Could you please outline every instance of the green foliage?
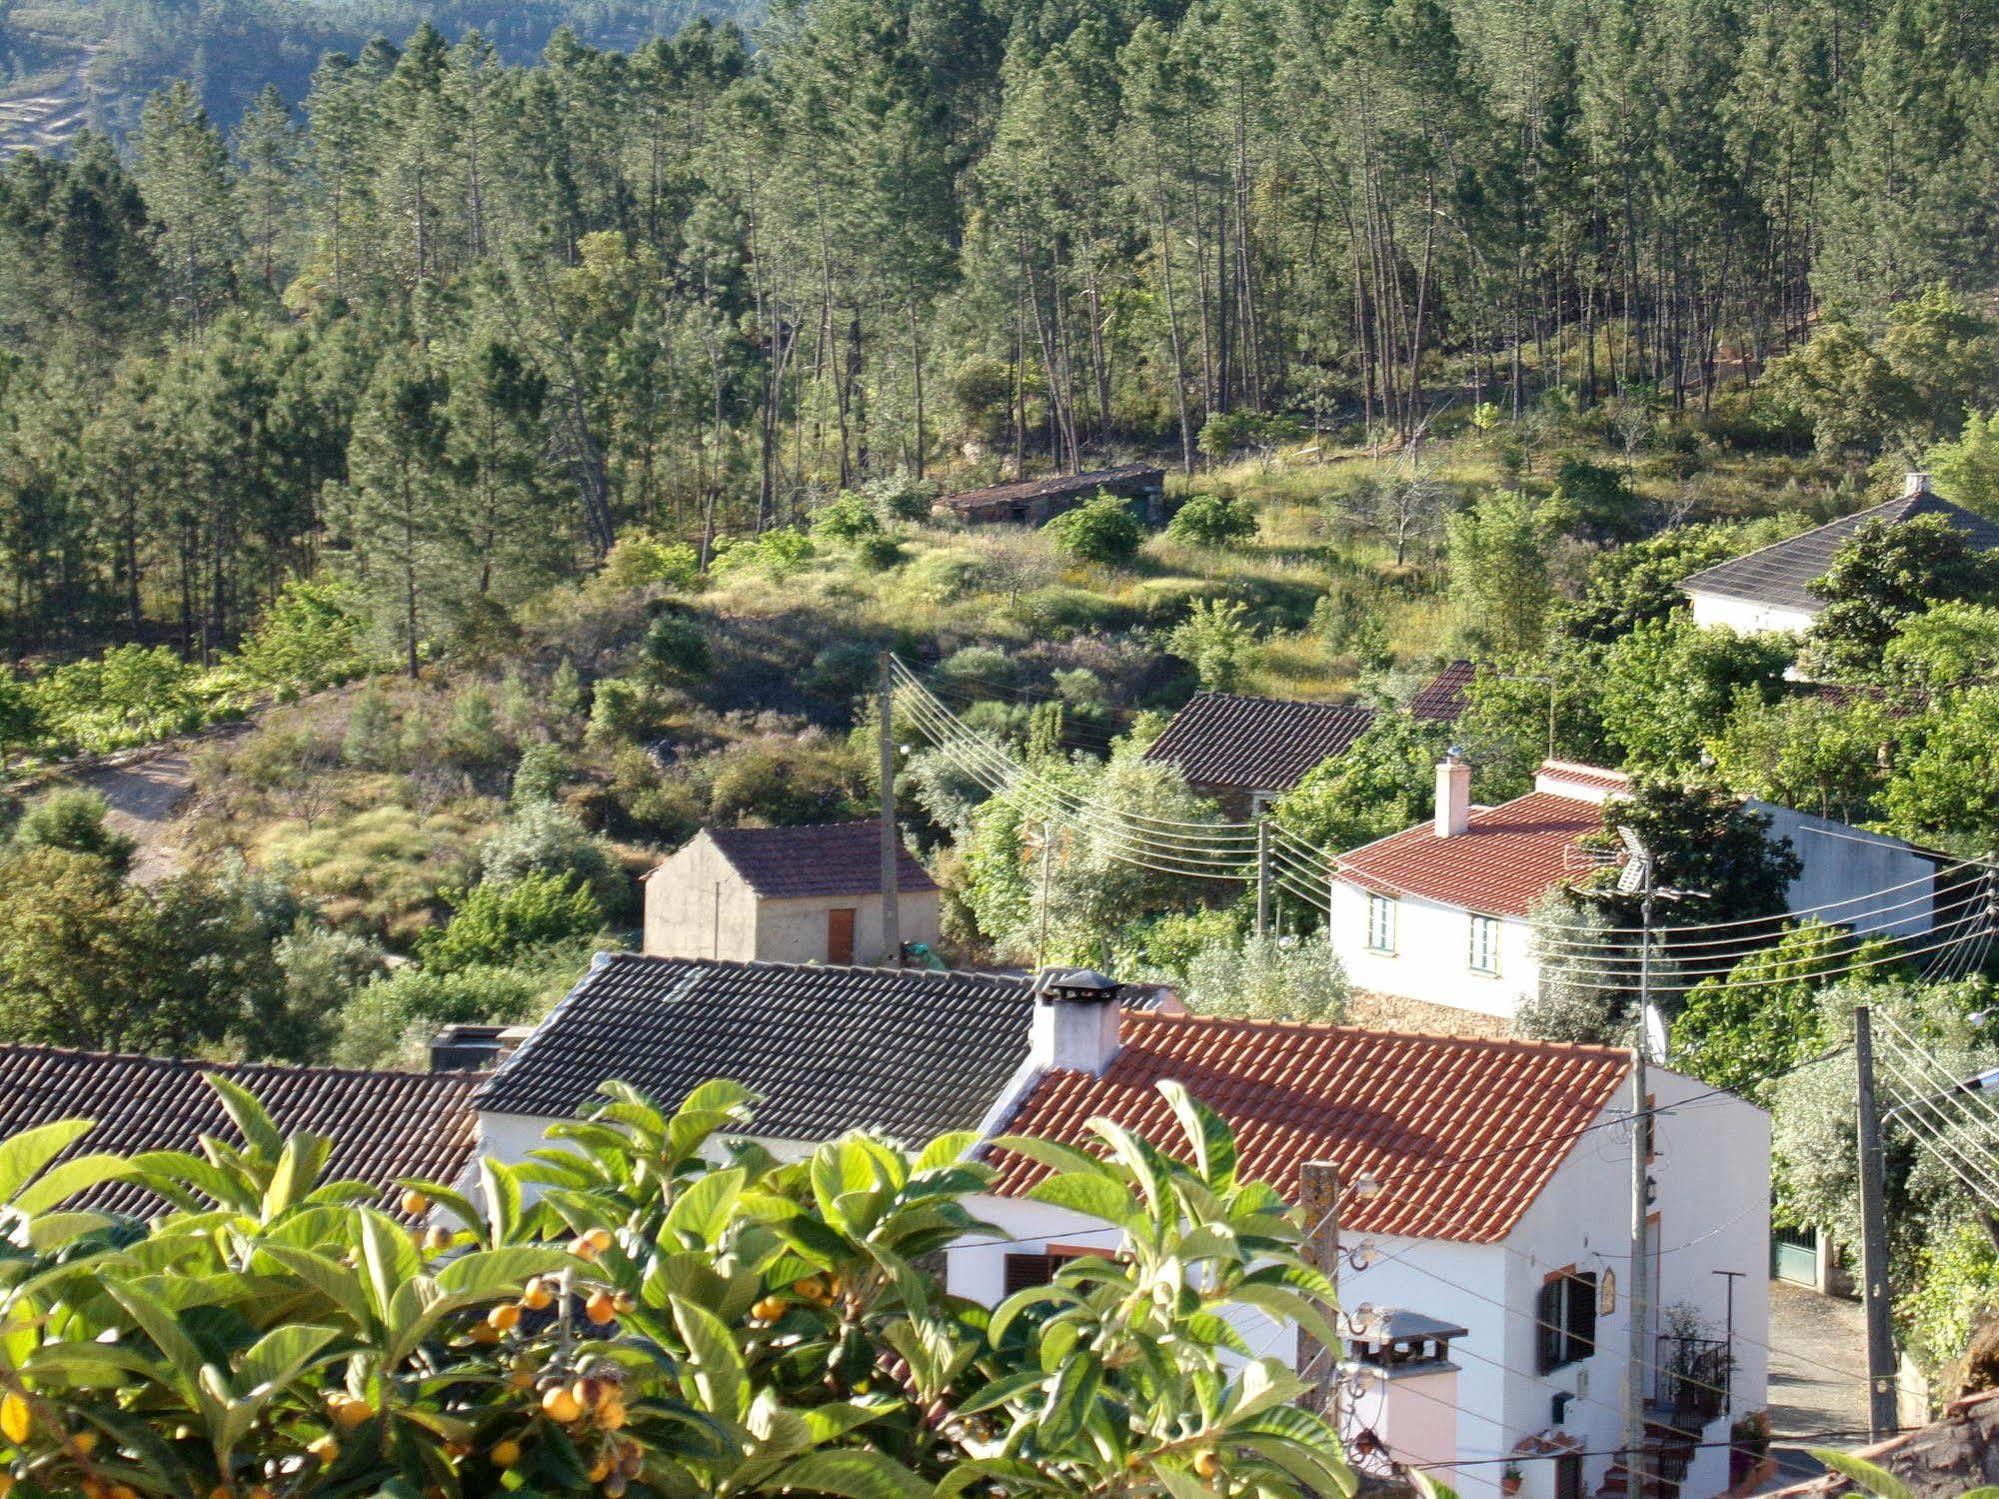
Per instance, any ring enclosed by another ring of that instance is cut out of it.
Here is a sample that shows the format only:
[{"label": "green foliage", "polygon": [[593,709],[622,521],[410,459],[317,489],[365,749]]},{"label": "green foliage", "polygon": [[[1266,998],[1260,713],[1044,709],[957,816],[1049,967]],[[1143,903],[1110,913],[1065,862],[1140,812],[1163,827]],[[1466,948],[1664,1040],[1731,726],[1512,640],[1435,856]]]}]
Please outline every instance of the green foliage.
[{"label": "green foliage", "polygon": [[1539,989],[1521,998],[1511,1025],[1516,1034],[1539,1040],[1595,1045],[1628,1045],[1634,1032],[1636,996],[1624,980],[1637,950],[1614,933],[1612,921],[1598,903],[1559,886],[1540,897],[1531,913],[1534,949],[1541,973]]},{"label": "green foliage", "polygon": [[1897,1295],[1896,1311],[1903,1343],[1918,1366],[1934,1377],[1963,1361],[1975,1331],[1999,1306],[1999,1253],[1982,1225],[1966,1222],[1944,1226],[1919,1252],[1919,1272],[1908,1290]]},{"label": "green foliage", "polygon": [[1273,812],[1281,825],[1313,847],[1336,850],[1349,849],[1402,829],[1432,814],[1437,763],[1451,740],[1447,726],[1417,721],[1402,713],[1383,712],[1344,753],[1329,759],[1306,774],[1293,789],[1276,803]]},{"label": "green foliage", "polygon": [[683,593],[697,587],[700,581],[699,557],[694,548],[682,542],[672,541],[654,532],[639,530],[622,535],[604,559],[603,577],[614,586],[628,589],[656,583]]},{"label": "green foliage", "polygon": [[51,750],[60,754],[97,753],[148,743],[238,716],[240,709],[228,695],[226,684],[204,675],[165,647],[125,645],[98,656],[68,663],[30,681],[28,702]]},{"label": "green foliage", "polygon": [[844,491],[813,514],[812,533],[816,536],[850,544],[881,535],[883,528],[881,518],[867,496],[853,491]]},{"label": "green foliage", "polygon": [[1817,695],[1789,696],[1767,701],[1754,693],[1741,695],[1720,734],[1705,740],[1717,774],[1731,789],[1772,803],[1854,823],[1871,819],[1884,783],[1883,749],[1898,739],[1903,732],[1888,705],[1860,695],[1844,702]]},{"label": "green foliage", "polygon": [[[511,1024],[533,1020],[550,983],[536,967],[471,965],[442,969],[432,964],[405,966],[357,991],[339,1013],[339,1032],[331,1047],[331,1060],[337,1065],[368,1068],[428,1065],[423,1049],[443,1026],[462,1023]],[[587,960],[580,955],[564,970],[571,973]],[[560,964],[562,952],[546,954]]]},{"label": "green foliage", "polygon": [[528,873],[502,883],[491,882],[447,895],[454,909],[447,925],[428,934],[418,943],[418,955],[428,970],[449,975],[474,966],[507,967],[539,951],[589,940],[602,928],[606,913],[586,883],[572,874]]},{"label": "green foliage", "polygon": [[[373,1205],[382,1184],[327,1179],[328,1138],[283,1134],[251,1094],[215,1080],[245,1144],[49,1164],[91,1126],[81,1119],[7,1141],[6,1211],[20,1245],[0,1297],[11,1326],[6,1457],[43,1492],[124,1488],[161,1497],[282,1484],[286,1493],[399,1492],[438,1482],[464,1492],[574,1492],[630,1470],[646,1492],[815,1492],[884,1499],[993,1486],[1067,1494],[1138,1485],[1169,1493],[1205,1492],[1218,1475],[1275,1499],[1354,1492],[1335,1429],[1299,1404],[1307,1389],[1282,1360],[1228,1347],[1227,1314],[1244,1307],[1333,1343],[1331,1285],[1304,1260],[1301,1228],[1274,1189],[1237,1178],[1238,1148],[1226,1124],[1172,1083],[1161,1087],[1181,1137],[1168,1148],[1105,1126],[1089,1151],[1012,1138],[999,1144],[1049,1168],[1032,1195],[1101,1222],[1115,1237],[991,1310],[950,1296],[925,1261],[981,1227],[970,1206],[996,1169],[965,1157],[971,1136],[945,1136],[913,1154],[857,1133],[784,1163],[752,1143],[748,1091],[713,1081],[668,1113],[619,1083],[524,1163],[481,1162],[478,1190],[409,1182],[438,1206],[438,1224],[417,1239]],[[63,1196],[114,1178],[137,1181],[171,1208],[147,1225],[55,1210]],[[602,1324],[579,1315],[586,1299],[613,1308]],[[512,1308],[554,1300],[550,1316],[523,1318]]]},{"label": "green foliage", "polygon": [[1980,857],[1999,845],[1999,783],[1989,774],[1991,747],[1999,741],[1999,688],[1983,687],[1956,693],[1927,711],[1916,726],[1919,748],[1899,761],[1881,799],[1891,828],[1904,837],[1958,848]]},{"label": "green foliage", "polygon": [[1451,594],[1465,638],[1483,651],[1503,657],[1537,651],[1542,644],[1555,597],[1551,552],[1563,528],[1565,512],[1559,506],[1534,500],[1519,491],[1497,491],[1447,520]]},{"label": "green foliage", "polygon": [[1936,603],[1950,601],[1983,602],[1991,598],[1999,582],[1993,561],[1974,549],[1966,535],[1941,516],[1919,516],[1895,524],[1876,519],[1859,528],[1836,554],[1826,575],[1809,586],[1824,605],[1814,619],[1808,642],[1813,656],[1834,673],[1869,675],[1879,668],[1886,648],[1903,621]]},{"label": "green foliage", "polygon": [[253,682],[286,695],[323,689],[379,669],[380,661],[366,649],[363,621],[355,611],[352,591],[337,583],[317,584],[293,578],[268,608],[235,657],[236,667]]},{"label": "green foliage", "polygon": [[1100,492],[1096,498],[1053,519],[1044,527],[1064,552],[1080,561],[1112,565],[1128,563],[1136,554],[1144,538],[1143,529],[1127,501]]},{"label": "green foliage", "polygon": [[484,883],[503,885],[533,876],[572,876],[591,891],[609,913],[624,906],[627,883],[608,842],[585,829],[574,817],[548,797],[522,798],[506,825],[480,845],[478,855]]},{"label": "green foliage", "polygon": [[1167,635],[1167,650],[1192,665],[1202,688],[1226,693],[1239,687],[1257,647],[1256,635],[1248,622],[1248,609],[1242,602],[1199,598],[1192,603],[1185,618]]},{"label": "green foliage", "polygon": [[1352,988],[1325,932],[1312,932],[1302,936],[1272,935],[1209,943],[1187,962],[1186,1003],[1196,1013],[1247,1016],[1265,1019],[1334,1023],[1343,1019]]},{"label": "green foliage", "polygon": [[1704,737],[1740,704],[1765,704],[1777,698],[1792,656],[1781,636],[1739,635],[1727,627],[1699,627],[1685,614],[1637,627],[1607,650],[1596,691],[1606,737],[1635,771],[1663,774],[1691,774],[1700,767]]},{"label": "green foliage", "polygon": [[642,648],[645,670],[660,684],[683,684],[703,681],[713,670],[713,653],[706,633],[695,617],[679,611],[667,611],[657,616],[648,627]]},{"label": "green foliage", "polygon": [[103,797],[92,790],[70,789],[53,791],[30,805],[14,829],[12,841],[16,849],[52,848],[100,859],[114,874],[124,874],[137,847],[134,839],[106,825],[108,807]]},{"label": "green foliage", "polygon": [[1745,551],[1745,537],[1739,529],[1719,526],[1691,526],[1672,529],[1604,551],[1593,561],[1582,598],[1560,609],[1557,622],[1562,631],[1583,641],[1611,644],[1640,624],[1662,620],[1686,607],[1686,596],[1678,584],[1687,576]]},{"label": "green foliage", "polygon": [[810,536],[796,529],[780,526],[748,539],[719,538],[710,566],[711,573],[719,577],[745,570],[753,571],[775,581],[791,576],[817,554]]},{"label": "green foliage", "polygon": [[1782,1073],[1826,1049],[1820,995],[1832,975],[1855,966],[1875,967],[1893,952],[1893,943],[1878,939],[1858,942],[1846,929],[1809,919],[1787,927],[1773,944],[1736,962],[1725,977],[1704,979],[1687,992],[1672,1031],[1676,1062],[1705,1081],[1761,1103],[1769,1090],[1763,1079]]},{"label": "green foliage", "polygon": [[[1604,804],[1604,848],[1622,849],[1619,830],[1629,830],[1653,856],[1655,887],[1700,893],[1706,907],[1734,921],[1782,912],[1786,890],[1804,867],[1787,838],[1770,839],[1768,818],[1741,804],[1727,789],[1713,783],[1640,780],[1629,796],[1614,797]],[[1597,876],[1590,894],[1628,918],[1636,915],[1636,897],[1613,892],[1614,870],[1606,869]]]},{"label": "green foliage", "polygon": [[1969,511],[1999,520],[1999,410],[1988,414],[1973,409],[1967,413],[1956,441],[1933,445],[1923,457],[1923,468],[1931,474],[1937,492]]},{"label": "green foliage", "polygon": [[1999,607],[1947,599],[1903,620],[1895,635],[1882,650],[1881,675],[1892,684],[1933,696],[1964,686],[1984,684],[1999,673]]},{"label": "green foliage", "polygon": [[1215,494],[1201,494],[1188,499],[1174,515],[1168,525],[1167,534],[1174,539],[1208,547],[1225,548],[1254,538],[1260,528],[1256,510],[1248,500]]},{"label": "green foliage", "polygon": [[557,802],[562,788],[572,774],[569,758],[559,746],[545,741],[536,741],[523,749],[515,770],[511,790],[511,803],[518,810],[533,804]]}]

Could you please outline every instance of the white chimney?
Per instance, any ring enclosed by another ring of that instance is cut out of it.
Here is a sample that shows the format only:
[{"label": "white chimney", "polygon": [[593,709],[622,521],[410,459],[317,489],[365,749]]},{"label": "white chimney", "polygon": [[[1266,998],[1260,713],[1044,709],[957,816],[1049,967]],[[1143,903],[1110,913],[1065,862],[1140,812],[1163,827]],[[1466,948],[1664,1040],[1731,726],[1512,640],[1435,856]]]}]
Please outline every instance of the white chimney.
[{"label": "white chimney", "polygon": [[1905,473],[1902,497],[1912,499],[1931,491],[1931,476],[1928,472],[1912,471]]},{"label": "white chimney", "polygon": [[1038,975],[1030,1041],[1030,1061],[1039,1068],[1081,1071],[1101,1075],[1120,1049],[1119,984],[1104,975],[1088,969],[1049,969]]},{"label": "white chimney", "polygon": [[1471,769],[1462,760],[1460,751],[1454,746],[1448,753],[1446,760],[1437,766],[1434,823],[1435,836],[1447,838],[1466,834],[1469,825]]}]

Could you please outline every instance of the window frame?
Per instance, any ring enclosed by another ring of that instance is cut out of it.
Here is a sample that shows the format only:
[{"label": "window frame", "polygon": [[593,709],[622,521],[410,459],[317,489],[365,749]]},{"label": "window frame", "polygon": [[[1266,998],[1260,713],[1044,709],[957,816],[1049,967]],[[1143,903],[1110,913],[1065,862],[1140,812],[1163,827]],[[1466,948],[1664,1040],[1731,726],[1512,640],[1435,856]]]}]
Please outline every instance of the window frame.
[{"label": "window frame", "polygon": [[[1500,952],[1501,918],[1474,912],[1469,914],[1467,935],[1466,966],[1469,972],[1488,977],[1499,977],[1501,972]],[[1482,932],[1490,936],[1485,946],[1486,963],[1479,962]]]},{"label": "window frame", "polygon": [[1535,1315],[1537,1372],[1545,1376],[1591,1357],[1598,1351],[1599,1277],[1595,1271],[1580,1271],[1572,1264],[1547,1275],[1537,1296]]},{"label": "window frame", "polygon": [[[1369,891],[1366,896],[1366,909],[1364,914],[1366,951],[1377,955],[1396,956],[1399,950],[1399,902],[1395,897]],[[1381,926],[1385,932],[1385,942],[1377,942],[1377,912],[1384,916]]]}]

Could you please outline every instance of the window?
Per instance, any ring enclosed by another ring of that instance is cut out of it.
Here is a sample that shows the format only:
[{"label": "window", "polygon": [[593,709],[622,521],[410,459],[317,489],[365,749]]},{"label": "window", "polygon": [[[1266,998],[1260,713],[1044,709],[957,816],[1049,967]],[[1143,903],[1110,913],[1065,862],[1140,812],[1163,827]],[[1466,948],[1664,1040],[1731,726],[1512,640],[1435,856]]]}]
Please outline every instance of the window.
[{"label": "window", "polygon": [[1009,1253],[1004,1258],[1003,1293],[1009,1296],[1019,1291],[1052,1283],[1056,1270],[1068,1261],[1092,1255],[1093,1251],[1084,1248],[1052,1244],[1043,1253]]},{"label": "window", "polygon": [[1470,917],[1468,956],[1468,965],[1473,971],[1497,976],[1499,970],[1499,939],[1500,923],[1497,917],[1474,915]]},{"label": "window", "polygon": [[1590,1356],[1596,1351],[1595,1337],[1598,1300],[1597,1275],[1568,1269],[1556,1273],[1544,1283],[1538,1298],[1536,1312],[1538,1331],[1538,1372],[1545,1374]]},{"label": "window", "polygon": [[1392,955],[1396,950],[1396,923],[1397,903],[1392,897],[1369,893],[1367,897],[1367,946],[1370,951]]}]

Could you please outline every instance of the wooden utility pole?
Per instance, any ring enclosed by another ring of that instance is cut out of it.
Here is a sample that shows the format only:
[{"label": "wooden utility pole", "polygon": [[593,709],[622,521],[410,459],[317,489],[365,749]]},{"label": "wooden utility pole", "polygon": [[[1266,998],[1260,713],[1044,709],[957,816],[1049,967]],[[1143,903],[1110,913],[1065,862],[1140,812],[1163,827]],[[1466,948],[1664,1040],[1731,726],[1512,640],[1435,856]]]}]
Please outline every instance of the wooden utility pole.
[{"label": "wooden utility pole", "polygon": [[1624,1395],[1626,1499],[1645,1499],[1645,1375],[1648,1364],[1650,1307],[1649,1266],[1649,1161],[1652,1124],[1647,1093],[1647,1054],[1650,1007],[1650,933],[1654,903],[1654,869],[1649,853],[1642,860],[1641,944],[1636,1045],[1632,1047],[1630,1168],[1631,1203],[1628,1311],[1630,1323]]},{"label": "wooden utility pole", "polygon": [[1268,816],[1259,818],[1257,825],[1256,903],[1255,932],[1258,938],[1269,936],[1271,912],[1270,897],[1271,853]]},{"label": "wooden utility pole", "polygon": [[900,968],[903,960],[899,929],[899,832],[896,819],[895,778],[896,751],[893,728],[893,654],[884,650],[879,657],[878,710],[878,734],[881,832],[881,874],[880,895],[883,944],[889,966]]},{"label": "wooden utility pole", "polygon": [[1854,1030],[1857,1074],[1858,1169],[1861,1209],[1863,1298],[1866,1323],[1869,1388],[1869,1426],[1872,1440],[1881,1441],[1897,1429],[1898,1423],[1885,1212],[1881,1122],[1876,1099],[1871,1014],[1866,1004],[1854,1007]]},{"label": "wooden utility pole", "polygon": [[[1305,1217],[1306,1233],[1300,1252],[1307,1263],[1337,1285],[1340,1261],[1338,1219],[1340,1180],[1335,1164],[1310,1160],[1300,1165],[1299,1208]],[[1311,1406],[1322,1415],[1330,1415],[1341,1350],[1327,1349],[1302,1326],[1297,1329],[1296,1369],[1313,1387]],[[1330,1321],[1336,1314],[1336,1307],[1322,1308]]]}]

